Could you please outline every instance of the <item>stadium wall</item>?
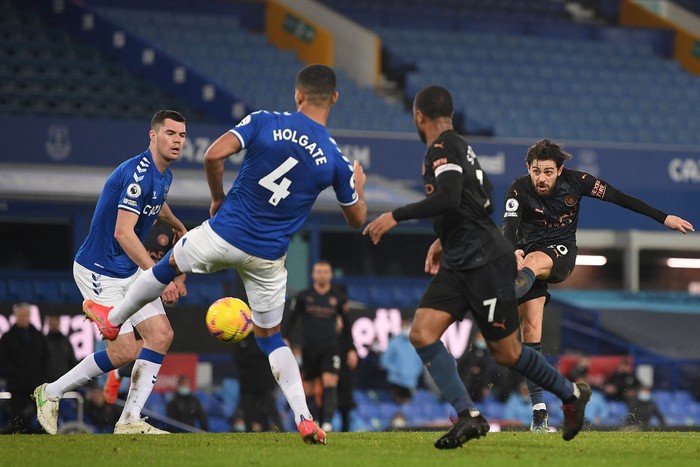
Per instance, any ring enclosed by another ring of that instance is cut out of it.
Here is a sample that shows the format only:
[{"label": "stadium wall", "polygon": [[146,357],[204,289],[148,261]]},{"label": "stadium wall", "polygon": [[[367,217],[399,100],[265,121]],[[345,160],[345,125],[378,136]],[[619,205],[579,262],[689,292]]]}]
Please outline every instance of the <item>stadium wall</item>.
[{"label": "stadium wall", "polygon": [[[331,46],[332,62],[320,62],[329,64],[344,72],[359,84],[365,86],[379,86],[381,74],[381,42],[378,35],[330,9],[324,5],[312,0],[275,0],[268,2],[268,16],[271,10],[271,6],[283,7],[303,15],[308,21],[318,23],[331,37],[327,45]],[[324,48],[323,40],[313,42],[315,48]],[[278,46],[285,47],[279,43],[273,42]],[[302,44],[302,50],[306,47]]]},{"label": "stadium wall", "polygon": [[[50,187],[53,180],[46,177],[46,170],[53,170],[57,179],[63,169],[70,174],[100,168],[104,173],[126,158],[144,150],[148,143],[146,123],[127,121],[91,121],[77,118],[0,116],[0,126],[5,129],[4,149],[0,167],[0,200],[8,202],[18,198],[18,194],[34,187]],[[566,147],[574,156],[568,167],[588,172],[664,211],[690,216],[696,211],[697,195],[700,190],[700,149],[695,147],[630,145],[566,141]],[[331,131],[346,156],[361,162],[371,180],[375,203],[371,207],[376,210],[422,197],[421,169],[425,148],[414,134],[336,131]],[[495,219],[499,225],[503,194],[513,179],[526,173],[524,158],[528,147],[535,141],[488,138],[469,138],[484,169],[494,185]],[[186,184],[202,196],[208,196],[205,179],[201,173],[205,149],[229,126],[197,124],[188,124],[188,141],[179,160],[173,167],[177,183],[180,171],[190,176]],[[590,200],[584,202],[592,207],[583,209],[578,227],[586,229],[664,229],[661,225],[647,218],[610,204]],[[43,201],[61,198],[61,194],[72,193],[76,185],[62,182],[55,187],[56,193],[44,193]],[[172,203],[190,205],[202,201],[187,192],[180,199],[176,188],[172,194]],[[17,179],[9,169],[19,166],[37,175],[33,179]],[[324,209],[336,209],[332,193],[323,193],[319,200]],[[241,153],[229,158],[231,176],[235,173],[245,154]],[[99,192],[100,179],[96,179],[91,195],[86,199],[93,200]],[[133,138],[141,133],[144,139]]]},{"label": "stadium wall", "polygon": [[630,0],[623,0],[621,5],[620,24],[627,26],[671,29],[675,31],[674,46],[674,57],[688,71],[695,74],[700,74],[700,19],[696,16],[679,7],[671,2],[647,2],[643,3]]}]

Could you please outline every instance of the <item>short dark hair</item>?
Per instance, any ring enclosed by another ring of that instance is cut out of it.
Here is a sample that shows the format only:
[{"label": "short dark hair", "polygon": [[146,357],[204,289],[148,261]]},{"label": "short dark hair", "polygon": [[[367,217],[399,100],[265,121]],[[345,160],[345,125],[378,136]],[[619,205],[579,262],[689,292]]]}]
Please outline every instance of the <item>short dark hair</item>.
[{"label": "short dark hair", "polygon": [[185,119],[183,115],[176,111],[172,110],[160,110],[155,113],[151,121],[151,130],[157,130],[163,124],[166,119],[170,119],[178,122],[185,123]]},{"label": "short dark hair", "polygon": [[564,151],[562,147],[548,139],[542,139],[538,141],[527,150],[526,161],[528,165],[532,164],[534,160],[550,160],[555,162],[557,168],[560,168],[565,162],[573,157],[570,153]]},{"label": "short dark hair", "polygon": [[432,85],[424,88],[415,96],[414,103],[415,109],[421,111],[424,115],[430,119],[436,119],[442,117],[452,117],[454,110],[452,97],[449,91],[444,87],[436,85]]},{"label": "short dark hair", "polygon": [[332,266],[329,260],[321,258],[322,259],[318,259],[314,264],[314,266],[319,265],[326,265],[332,268]]},{"label": "short dark hair", "polygon": [[297,73],[295,87],[303,92],[312,103],[319,104],[326,101],[330,101],[336,90],[336,75],[332,68],[325,65],[317,64],[313,64],[305,67]]}]

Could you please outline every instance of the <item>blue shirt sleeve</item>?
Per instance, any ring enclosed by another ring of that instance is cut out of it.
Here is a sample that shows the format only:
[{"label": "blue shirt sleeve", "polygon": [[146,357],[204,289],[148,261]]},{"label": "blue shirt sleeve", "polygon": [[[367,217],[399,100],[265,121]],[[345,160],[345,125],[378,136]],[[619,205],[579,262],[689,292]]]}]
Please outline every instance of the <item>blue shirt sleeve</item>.
[{"label": "blue shirt sleeve", "polygon": [[338,150],[336,152],[336,163],[334,168],[333,187],[336,194],[336,198],[341,205],[348,206],[355,204],[359,199],[355,189],[355,183],[353,171],[353,167],[349,160]]},{"label": "blue shirt sleeve", "polygon": [[120,183],[120,192],[118,208],[126,210],[134,213],[140,215],[143,210],[145,203],[148,199],[150,189],[147,178],[140,175],[136,169],[132,170],[127,165],[121,172],[118,179]]},{"label": "blue shirt sleeve", "polygon": [[258,131],[259,123],[262,115],[267,112],[261,111],[257,111],[248,115],[239,122],[234,128],[229,131],[235,135],[239,140],[243,149],[247,148],[251,143]]}]

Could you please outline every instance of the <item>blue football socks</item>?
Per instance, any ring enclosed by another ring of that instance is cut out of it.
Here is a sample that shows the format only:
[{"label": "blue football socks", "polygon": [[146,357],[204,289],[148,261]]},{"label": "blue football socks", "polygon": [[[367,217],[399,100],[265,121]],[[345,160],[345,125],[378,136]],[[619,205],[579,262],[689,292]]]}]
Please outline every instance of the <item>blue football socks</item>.
[{"label": "blue football socks", "polygon": [[429,345],[416,350],[423,363],[427,368],[436,385],[440,390],[444,398],[453,405],[458,415],[470,410],[476,410],[476,407],[459,376],[454,358],[447,350],[441,341],[437,341]]}]

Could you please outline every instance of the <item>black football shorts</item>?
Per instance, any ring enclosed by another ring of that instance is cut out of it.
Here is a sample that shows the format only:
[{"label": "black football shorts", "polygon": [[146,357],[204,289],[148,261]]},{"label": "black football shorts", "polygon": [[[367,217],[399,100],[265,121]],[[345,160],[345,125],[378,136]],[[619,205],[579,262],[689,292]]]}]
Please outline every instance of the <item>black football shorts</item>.
[{"label": "black football shorts", "polygon": [[520,328],[514,289],[516,266],[514,254],[509,253],[479,268],[467,270],[452,270],[442,267],[429,284],[419,304],[418,308],[431,308],[449,313],[460,322],[470,311],[486,340],[496,340],[504,338]]}]

